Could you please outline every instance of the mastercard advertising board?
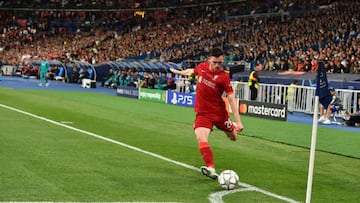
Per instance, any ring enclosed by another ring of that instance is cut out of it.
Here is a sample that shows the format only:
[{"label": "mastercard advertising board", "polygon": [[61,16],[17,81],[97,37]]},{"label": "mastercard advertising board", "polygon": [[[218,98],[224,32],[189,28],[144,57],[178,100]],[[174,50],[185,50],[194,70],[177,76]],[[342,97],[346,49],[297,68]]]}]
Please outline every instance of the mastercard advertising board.
[{"label": "mastercard advertising board", "polygon": [[276,104],[268,103],[253,101],[240,100],[239,103],[239,110],[240,114],[244,114],[248,115],[253,116],[270,119],[285,121],[287,121],[287,105],[281,104]]},{"label": "mastercard advertising board", "polygon": [[[277,120],[286,121],[287,121],[287,105],[266,103],[254,101],[241,100],[237,100],[237,101],[239,108],[239,113],[241,114],[258,117]],[[224,102],[226,103],[227,111],[232,114],[231,109],[227,98],[223,98]]]}]

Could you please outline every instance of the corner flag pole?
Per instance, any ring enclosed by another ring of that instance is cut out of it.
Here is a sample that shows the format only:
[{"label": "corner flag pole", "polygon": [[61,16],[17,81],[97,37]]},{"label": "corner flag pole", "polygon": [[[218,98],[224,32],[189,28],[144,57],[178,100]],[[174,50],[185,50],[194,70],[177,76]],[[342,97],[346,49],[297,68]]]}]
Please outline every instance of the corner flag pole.
[{"label": "corner flag pole", "polygon": [[332,97],[329,90],[329,85],[327,80],[326,71],[324,65],[324,64],[321,60],[318,64],[318,68],[316,86],[314,109],[313,119],[312,134],[310,153],[309,163],[308,176],[307,188],[306,197],[306,203],[310,203],[311,199],[312,186],[315,156],[316,146],[317,135],[318,119],[318,115],[319,103],[321,103],[326,109],[330,102]]},{"label": "corner flag pole", "polygon": [[318,117],[319,100],[319,96],[315,96],[315,104],[314,109],[313,122],[312,135],[310,153],[309,163],[308,178],[307,186],[306,199],[306,203],[310,203],[311,199],[313,173],[314,167],[315,153],[317,136],[317,132],[318,122],[317,123]]}]

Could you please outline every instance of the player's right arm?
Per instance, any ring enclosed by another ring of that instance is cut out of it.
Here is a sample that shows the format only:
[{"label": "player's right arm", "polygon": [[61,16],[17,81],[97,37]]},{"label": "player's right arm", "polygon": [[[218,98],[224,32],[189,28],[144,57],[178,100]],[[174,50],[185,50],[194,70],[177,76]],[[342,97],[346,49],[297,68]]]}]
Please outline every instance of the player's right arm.
[{"label": "player's right arm", "polygon": [[170,71],[176,74],[185,76],[189,76],[194,73],[194,69],[190,68],[190,69],[181,70],[177,70],[173,68],[170,68]]}]

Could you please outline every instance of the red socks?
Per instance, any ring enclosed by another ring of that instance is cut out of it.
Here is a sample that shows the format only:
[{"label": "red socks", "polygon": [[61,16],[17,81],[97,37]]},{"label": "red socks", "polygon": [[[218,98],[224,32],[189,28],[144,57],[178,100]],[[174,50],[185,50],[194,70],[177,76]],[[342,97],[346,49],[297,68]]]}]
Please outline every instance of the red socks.
[{"label": "red socks", "polygon": [[200,154],[201,154],[204,161],[207,167],[211,167],[214,168],[213,154],[211,149],[208,143],[209,142],[200,142],[199,144]]}]

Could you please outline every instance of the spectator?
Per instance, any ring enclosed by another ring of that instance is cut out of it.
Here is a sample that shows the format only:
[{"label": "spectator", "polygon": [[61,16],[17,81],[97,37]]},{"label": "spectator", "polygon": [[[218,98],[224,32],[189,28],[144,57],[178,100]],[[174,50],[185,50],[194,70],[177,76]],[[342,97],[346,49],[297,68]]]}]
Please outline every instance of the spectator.
[{"label": "spectator", "polygon": [[171,73],[167,79],[166,87],[165,85],[163,88],[163,90],[172,90],[176,89],[176,85],[174,75],[174,73]]},{"label": "spectator", "polygon": [[82,83],[82,79],[88,79],[89,77],[89,71],[88,73],[87,68],[83,67],[80,67],[79,74],[79,79],[77,83],[81,84]]},{"label": "spectator", "polygon": [[126,70],[124,69],[120,71],[120,75],[118,75],[118,85],[121,86],[127,86],[127,77],[128,75]]},{"label": "spectator", "polygon": [[336,66],[333,60],[330,60],[329,62],[328,71],[326,72],[333,73],[340,73],[340,70],[337,65]]},{"label": "spectator", "polygon": [[147,72],[146,76],[147,76],[146,80],[147,88],[154,89],[155,89],[156,81],[152,73],[148,72]]},{"label": "spectator", "polygon": [[162,72],[158,82],[158,89],[162,89],[166,86],[167,82],[168,79],[167,74],[166,72]]},{"label": "spectator", "polygon": [[343,125],[347,126],[351,126],[360,127],[360,111],[353,113],[352,114],[348,112],[346,112],[346,116],[347,118],[343,123]]},{"label": "spectator", "polygon": [[110,68],[108,73],[107,76],[103,77],[101,80],[101,86],[104,87],[106,83],[107,88],[109,86],[110,86],[113,81],[113,80],[115,76],[114,72],[112,68]]},{"label": "spectator", "polygon": [[137,87],[138,83],[138,82],[140,78],[139,76],[140,76],[138,71],[136,70],[132,70],[134,71],[129,71],[130,76],[129,74],[128,78],[129,76],[129,84],[126,86]]},{"label": "spectator", "polygon": [[70,69],[71,70],[70,73],[67,73],[70,75],[70,79],[69,82],[72,83],[77,83],[79,80],[80,75],[79,72],[78,68],[75,66]]},{"label": "spectator", "polygon": [[318,66],[318,64],[317,59],[313,58],[311,61],[311,72],[317,72]]},{"label": "spectator", "polygon": [[283,56],[280,60],[279,70],[282,71],[288,71],[289,69],[289,65],[288,60],[286,60]]},{"label": "spectator", "polygon": [[274,58],[270,57],[272,58],[269,58],[266,60],[264,70],[271,71],[273,71],[275,69],[274,64]]},{"label": "spectator", "polygon": [[[343,109],[342,101],[338,95],[337,96],[336,90],[332,87],[330,87],[329,90],[332,97],[332,99],[329,105],[328,106],[324,106],[320,104],[320,117],[318,121],[323,123],[324,124],[331,124],[330,117],[332,113]],[[325,111],[326,109],[326,113],[325,115]]]},{"label": "spectator", "polygon": [[303,67],[303,71],[308,72],[310,72],[312,68],[312,64],[310,59],[308,57],[305,61],[305,63]]}]

